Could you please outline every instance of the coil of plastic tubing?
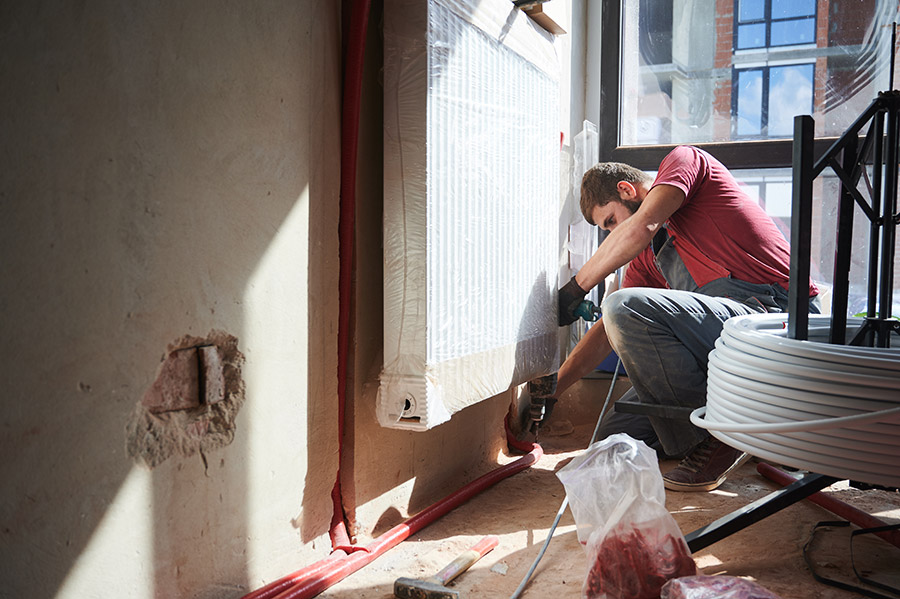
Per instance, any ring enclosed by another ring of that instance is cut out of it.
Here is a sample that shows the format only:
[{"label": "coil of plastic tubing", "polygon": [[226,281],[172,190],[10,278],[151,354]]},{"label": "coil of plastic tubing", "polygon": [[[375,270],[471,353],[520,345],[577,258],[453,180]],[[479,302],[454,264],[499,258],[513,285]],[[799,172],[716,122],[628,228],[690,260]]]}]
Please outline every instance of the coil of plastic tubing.
[{"label": "coil of plastic tubing", "polygon": [[[784,465],[839,478],[889,486],[900,485],[900,348],[900,337],[896,337],[895,348],[875,348],[827,344],[830,321],[829,316],[810,316],[808,341],[787,338],[787,314],[759,314],[728,319],[709,359],[707,405],[692,412],[691,421],[725,443],[758,457]],[[848,319],[848,337],[862,324],[862,319]]]}]

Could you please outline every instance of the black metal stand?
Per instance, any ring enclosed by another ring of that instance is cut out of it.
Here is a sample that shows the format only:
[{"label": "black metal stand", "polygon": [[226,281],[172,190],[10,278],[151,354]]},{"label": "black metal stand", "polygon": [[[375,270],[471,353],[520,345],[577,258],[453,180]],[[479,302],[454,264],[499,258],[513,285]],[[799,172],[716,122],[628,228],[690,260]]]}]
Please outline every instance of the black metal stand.
[{"label": "black metal stand", "polygon": [[[870,223],[867,317],[850,341],[850,345],[889,347],[892,331],[900,331],[900,322],[891,318],[895,235],[900,216],[897,211],[899,141],[900,136],[900,91],[881,92],[876,99],[819,160],[813,159],[814,123],[810,116],[796,116],[794,122],[793,163],[793,203],[792,207],[788,334],[792,339],[806,340],[808,336],[808,321],[813,180],[829,165],[842,182],[838,212],[831,323],[829,341],[833,344],[846,344],[846,337],[854,203],[860,206]],[[691,552],[702,549],[840,480],[829,476],[811,473],[791,484],[685,536]],[[872,153],[873,183],[869,189],[871,203],[856,189]],[[865,140],[860,147],[858,134],[866,124],[870,124]]]},{"label": "black metal stand", "polygon": [[[842,183],[838,211],[831,322],[829,341],[833,344],[847,344],[846,337],[854,203],[859,206],[869,222],[869,261],[867,307],[866,318],[848,344],[888,348],[893,331],[900,331],[900,322],[892,318],[894,252],[897,225],[900,220],[897,210],[898,176],[898,143],[900,136],[900,91],[881,93],[825,154],[814,162],[812,155],[814,122],[810,116],[795,116],[794,143],[791,266],[788,333],[791,338],[803,340],[808,338],[808,300],[805,289],[809,274],[812,198],[812,181],[827,167],[831,167]],[[858,190],[858,183],[872,154],[873,177],[868,201]],[[859,145],[859,131],[868,124],[869,128],[863,143]]]}]

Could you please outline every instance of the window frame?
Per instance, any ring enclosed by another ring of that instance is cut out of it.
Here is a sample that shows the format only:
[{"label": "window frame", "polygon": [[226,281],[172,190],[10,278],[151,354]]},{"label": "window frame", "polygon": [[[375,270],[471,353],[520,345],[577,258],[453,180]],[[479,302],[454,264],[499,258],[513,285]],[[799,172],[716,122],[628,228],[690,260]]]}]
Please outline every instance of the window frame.
[{"label": "window frame", "polygon": [[[662,159],[675,147],[682,144],[634,145],[619,145],[619,136],[621,75],[620,66],[622,21],[622,0],[601,0],[600,94],[598,122],[600,147],[599,156],[601,161],[615,161],[628,163],[638,168],[652,170],[657,168]],[[717,142],[700,142],[691,144],[709,152],[729,168],[736,169],[777,168],[789,168],[792,164],[792,139],[748,140]],[[836,141],[838,137],[821,137],[814,141],[814,155],[821,155]]]}]

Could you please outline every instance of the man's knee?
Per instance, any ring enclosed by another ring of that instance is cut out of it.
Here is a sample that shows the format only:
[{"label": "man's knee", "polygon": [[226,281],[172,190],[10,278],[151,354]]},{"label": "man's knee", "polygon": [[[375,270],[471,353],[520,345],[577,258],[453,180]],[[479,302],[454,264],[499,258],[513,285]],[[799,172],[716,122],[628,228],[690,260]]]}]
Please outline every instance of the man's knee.
[{"label": "man's knee", "polygon": [[635,309],[635,304],[643,302],[643,294],[635,289],[626,288],[616,291],[608,296],[603,300],[601,310],[606,328],[608,333],[612,330],[620,330],[627,322],[639,313]]}]

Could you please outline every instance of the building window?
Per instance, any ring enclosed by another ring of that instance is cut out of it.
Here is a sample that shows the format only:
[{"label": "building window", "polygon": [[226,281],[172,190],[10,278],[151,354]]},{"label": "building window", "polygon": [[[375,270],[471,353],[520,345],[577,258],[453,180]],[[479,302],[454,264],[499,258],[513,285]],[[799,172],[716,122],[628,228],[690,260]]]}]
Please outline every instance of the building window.
[{"label": "building window", "polygon": [[734,119],[734,128],[732,134],[734,139],[791,138],[793,130],[793,114],[813,114],[814,63],[735,69],[733,78],[732,101],[732,112]]},{"label": "building window", "polygon": [[624,161],[645,169],[654,168],[673,145],[686,143],[705,147],[730,166],[779,167],[791,164],[791,140],[795,115],[810,114],[816,121],[816,143],[824,151],[888,86],[891,26],[900,16],[898,0],[715,0],[675,3],[646,0],[604,0],[587,3],[589,12],[601,4],[600,111],[598,118],[601,159]]},{"label": "building window", "polygon": [[736,0],[735,19],[735,50],[778,47],[814,43],[816,39],[816,0],[794,0],[790,1],[760,0]]},{"label": "building window", "polygon": [[[733,121],[732,139],[790,138],[793,130],[792,117],[797,114],[813,114],[814,108],[815,62],[807,59],[803,64],[790,64],[790,58],[784,60],[785,49],[808,45],[816,46],[816,0],[794,0],[789,2],[770,0],[735,0],[734,21],[734,43],[735,55],[747,51],[764,51],[765,59],[761,66],[751,66],[739,63],[736,56],[733,75],[731,104]],[[772,65],[773,60],[778,62],[777,66]]]}]

